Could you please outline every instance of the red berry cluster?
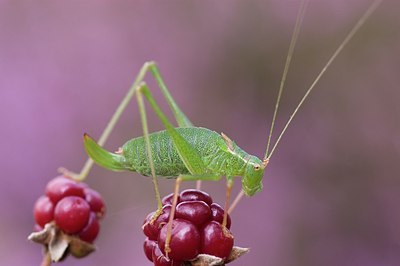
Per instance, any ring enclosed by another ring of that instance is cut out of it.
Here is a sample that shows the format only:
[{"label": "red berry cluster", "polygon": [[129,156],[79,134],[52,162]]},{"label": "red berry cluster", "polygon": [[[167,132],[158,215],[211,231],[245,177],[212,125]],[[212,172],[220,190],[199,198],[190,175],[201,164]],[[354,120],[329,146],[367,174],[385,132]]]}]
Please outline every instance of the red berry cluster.
[{"label": "red berry cluster", "polygon": [[47,185],[45,191],[45,195],[39,197],[34,206],[34,216],[37,230],[43,229],[45,225],[54,221],[55,225],[67,234],[71,235],[75,235],[85,242],[92,243],[97,237],[100,228],[99,221],[105,214],[105,206],[102,198],[100,194],[83,183],[79,183],[63,176],[59,176],[50,181]]},{"label": "red berry cluster", "polygon": [[227,258],[231,253],[233,246],[234,238],[229,230],[231,223],[230,217],[228,216],[226,227],[222,226],[224,211],[222,207],[212,201],[212,198],[206,193],[202,191],[193,189],[189,189],[181,192],[179,196],[172,225],[172,233],[170,243],[170,251],[167,258],[164,248],[167,234],[169,217],[172,205],[173,193],[162,199],[163,206],[161,214],[154,220],[155,212],[150,213],[146,218],[143,225],[143,232],[147,237],[144,243],[144,251],[148,259],[153,262],[155,266],[178,266],[183,264],[183,262],[191,260],[195,258],[200,254],[207,254],[222,258]]}]

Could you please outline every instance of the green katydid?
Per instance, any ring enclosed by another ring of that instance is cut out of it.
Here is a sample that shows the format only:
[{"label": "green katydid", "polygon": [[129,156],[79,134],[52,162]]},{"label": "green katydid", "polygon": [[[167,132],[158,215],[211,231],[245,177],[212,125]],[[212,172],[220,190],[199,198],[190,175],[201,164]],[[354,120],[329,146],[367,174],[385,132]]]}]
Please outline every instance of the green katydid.
[{"label": "green katydid", "polygon": [[[243,194],[251,196],[261,190],[264,171],[282,137],[295,115],[328,67],[365,21],[383,0],[376,0],[371,5],[334,53],[306,92],[288,120],[272,148],[270,149],[271,138],[282,92],[288,69],[306,7],[305,1],[302,3],[291,42],[279,91],[271,126],[264,158],[260,159],[247,153],[224,134],[204,128],[194,126],[182,111],[172,97],[163,80],[157,66],[154,62],[148,62],[144,64],[134,82],[97,143],[92,138],[85,134],[84,145],[89,157],[94,161],[88,160],[80,175],[68,174],[78,180],[85,178],[92,166],[93,161],[107,169],[115,171],[130,171],[137,172],[145,176],[152,176],[159,209],[160,211],[162,206],[157,184],[157,177],[171,177],[176,178],[175,194],[169,224],[168,223],[170,233],[180,182],[188,180],[220,180],[223,175],[227,180],[227,198],[225,207],[228,207],[229,198],[233,177],[238,176],[242,178],[242,191],[238,196],[238,200]],[[118,119],[134,95],[136,95],[142,122],[143,136],[132,139],[127,142],[115,153],[107,151],[101,147],[108,137]],[[148,71],[153,75],[170,107],[176,120],[178,128],[172,124],[161,110],[151,94],[150,90],[144,79]],[[149,134],[143,96],[144,96],[166,129]],[[169,241],[167,237],[165,250],[168,254]],[[227,210],[224,217],[223,225],[226,225]]]}]

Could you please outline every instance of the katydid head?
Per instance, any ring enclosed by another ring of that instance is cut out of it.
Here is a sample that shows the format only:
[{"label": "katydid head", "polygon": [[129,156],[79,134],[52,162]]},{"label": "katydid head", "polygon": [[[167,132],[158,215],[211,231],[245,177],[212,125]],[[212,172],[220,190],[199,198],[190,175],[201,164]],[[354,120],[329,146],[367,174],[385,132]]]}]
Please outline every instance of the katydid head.
[{"label": "katydid head", "polygon": [[245,172],[242,179],[242,189],[247,196],[252,196],[257,192],[261,190],[263,186],[262,181],[263,176],[264,174],[264,170],[267,165],[268,161],[267,159],[262,161],[258,158],[255,156],[251,156],[247,163],[246,167]]}]

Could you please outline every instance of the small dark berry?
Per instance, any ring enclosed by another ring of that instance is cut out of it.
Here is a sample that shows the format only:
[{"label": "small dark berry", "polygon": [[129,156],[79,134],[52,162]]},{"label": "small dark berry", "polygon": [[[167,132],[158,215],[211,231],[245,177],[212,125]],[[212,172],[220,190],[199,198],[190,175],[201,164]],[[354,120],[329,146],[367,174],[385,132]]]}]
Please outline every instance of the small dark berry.
[{"label": "small dark berry", "polygon": [[[153,262],[153,251],[156,246],[158,247],[157,242],[148,238],[146,238],[143,245],[144,251],[147,258],[152,262]],[[160,252],[161,254],[161,251]]]},{"label": "small dark berry", "polygon": [[[196,226],[188,221],[181,219],[177,219],[172,221],[172,228],[170,246],[171,251],[168,253],[168,257],[173,260],[184,261],[190,260],[194,258],[199,254],[200,244],[200,234]],[[158,245],[160,249],[164,252],[166,238],[168,225],[165,225],[161,230],[159,234],[158,241]]]},{"label": "small dark berry", "polygon": [[[163,196],[162,202],[163,207],[165,205],[172,205],[173,201],[172,203],[173,199],[174,193],[172,193],[168,195],[164,197]],[[178,194],[178,198],[177,203],[178,203],[182,202],[180,201],[180,197]]]},{"label": "small dark berry", "polygon": [[[210,207],[211,211],[211,219],[221,224],[223,223],[224,209],[219,205],[215,203],[212,203]],[[231,219],[229,215],[229,213],[227,217],[227,222],[226,226],[229,230],[231,226]]]},{"label": "small dark berry", "polygon": [[75,234],[81,231],[87,224],[89,219],[90,213],[90,206],[83,198],[75,196],[69,196],[60,200],[56,206],[54,214],[54,219],[58,227],[68,234]]},{"label": "small dark berry", "polygon": [[142,228],[144,234],[152,240],[157,240],[159,233],[160,229],[167,223],[168,223],[170,211],[171,211],[171,205],[165,205],[162,209],[161,213],[153,223],[150,222],[153,218],[155,214],[155,212],[150,213],[146,218],[144,221]]},{"label": "small dark berry", "polygon": [[176,218],[181,218],[187,220],[191,222],[199,228],[205,223],[209,221],[210,219],[211,211],[209,206],[203,201],[185,201],[187,202],[182,202],[177,205],[175,215]]},{"label": "small dark berry", "polygon": [[156,245],[153,250],[152,257],[154,264],[154,266],[181,266],[182,264],[182,262],[171,259],[164,256],[157,244]]},{"label": "small dark berry", "polygon": [[234,237],[227,228],[222,227],[222,225],[215,221],[210,221],[204,228],[201,233],[201,253],[206,254],[212,255],[217,257],[224,258],[228,257],[232,250],[234,241]]},{"label": "small dark berry", "polygon": [[155,212],[150,212],[146,217],[143,223],[142,228],[144,235],[148,237],[151,240],[156,240],[158,236],[158,232],[155,227],[151,222],[152,219],[155,214]]},{"label": "small dark berry", "polygon": [[189,189],[182,191],[180,194],[180,200],[181,202],[188,201],[203,201],[209,205],[211,205],[213,201],[209,194],[208,194],[205,192],[199,190],[193,189]]}]

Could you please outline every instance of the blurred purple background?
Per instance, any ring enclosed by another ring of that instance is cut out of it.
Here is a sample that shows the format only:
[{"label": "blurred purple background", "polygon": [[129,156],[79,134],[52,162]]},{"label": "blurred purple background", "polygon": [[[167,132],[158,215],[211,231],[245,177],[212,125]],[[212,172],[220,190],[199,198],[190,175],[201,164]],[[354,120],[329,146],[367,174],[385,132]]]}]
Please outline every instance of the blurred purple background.
[{"label": "blurred purple background", "polygon": [[[41,248],[25,239],[33,227],[32,207],[48,181],[57,175],[59,165],[78,172],[86,158],[82,145],[82,136],[85,131],[97,138],[145,60],[156,60],[174,97],[194,123],[227,134],[247,151],[260,157],[264,154],[269,125],[299,1],[236,1],[0,1],[0,84],[1,154],[2,184],[0,188],[0,265],[38,265],[41,260]],[[400,44],[398,12],[400,5],[397,1],[385,1],[329,69],[290,127],[266,171],[263,191],[252,198],[243,200],[233,214],[233,230],[237,245],[251,247],[251,252],[231,265],[400,265],[400,89]],[[86,182],[103,194],[109,210],[97,243],[98,251],[83,260],[69,258],[63,265],[149,265],[142,251],[143,236],[141,226],[144,217],[156,207],[150,180],[135,174],[110,172],[96,166]],[[349,30],[371,2],[366,0],[311,1],[290,71],[277,126],[277,133],[304,92]],[[136,106],[132,105],[121,120],[106,146],[114,150],[129,138],[142,134]],[[224,202],[224,182],[208,182],[203,187],[219,202]],[[172,191],[173,181],[161,180],[161,189],[164,195]],[[154,130],[163,128],[151,114],[150,128]],[[162,101],[159,91],[155,91],[157,98]],[[241,188],[237,182],[235,193]],[[150,77],[149,84],[156,88]]]}]

